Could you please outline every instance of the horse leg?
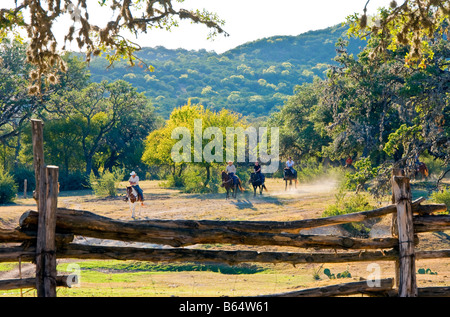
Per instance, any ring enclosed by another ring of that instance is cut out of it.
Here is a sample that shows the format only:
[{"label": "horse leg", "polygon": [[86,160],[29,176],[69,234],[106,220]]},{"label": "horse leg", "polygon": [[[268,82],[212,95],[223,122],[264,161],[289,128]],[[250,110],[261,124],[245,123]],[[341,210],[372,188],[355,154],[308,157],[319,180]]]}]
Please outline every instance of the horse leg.
[{"label": "horse leg", "polygon": [[135,204],[130,201],[130,206],[131,216],[133,220],[135,217]]},{"label": "horse leg", "polygon": [[254,198],[256,195],[256,187],[258,186],[253,185],[254,191]]}]

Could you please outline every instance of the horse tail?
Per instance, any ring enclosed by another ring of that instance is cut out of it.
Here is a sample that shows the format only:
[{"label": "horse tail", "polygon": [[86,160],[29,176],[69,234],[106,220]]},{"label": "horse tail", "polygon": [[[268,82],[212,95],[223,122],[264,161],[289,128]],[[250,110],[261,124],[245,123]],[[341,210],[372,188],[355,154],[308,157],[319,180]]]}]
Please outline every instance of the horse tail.
[{"label": "horse tail", "polygon": [[268,191],[265,185],[263,183],[263,188],[267,193]]},{"label": "horse tail", "polygon": [[241,192],[245,191],[244,190],[241,184],[241,182],[239,179],[238,185]]},{"label": "horse tail", "polygon": [[429,171],[426,165],[424,164],[425,169],[424,170],[425,177],[428,177],[429,175]]}]

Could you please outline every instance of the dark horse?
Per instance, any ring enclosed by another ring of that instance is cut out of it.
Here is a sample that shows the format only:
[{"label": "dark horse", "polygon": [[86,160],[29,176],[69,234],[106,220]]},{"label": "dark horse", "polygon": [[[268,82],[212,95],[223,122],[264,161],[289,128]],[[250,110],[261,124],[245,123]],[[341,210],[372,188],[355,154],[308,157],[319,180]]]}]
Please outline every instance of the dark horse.
[{"label": "dark horse", "polygon": [[226,198],[228,199],[231,191],[233,192],[232,195],[235,199],[237,194],[237,191],[238,187],[242,193],[243,189],[244,188],[242,188],[240,179],[238,179],[238,184],[234,184],[233,181],[233,180],[224,170],[222,173],[222,186],[225,187],[227,193],[226,194]]},{"label": "dark horse", "polygon": [[297,176],[293,174],[291,170],[290,169],[286,167],[285,169],[284,167],[284,174],[283,178],[285,181],[285,190],[287,190],[288,182],[289,180],[289,185],[292,186],[292,182],[294,179],[295,183],[295,188],[297,188]]},{"label": "dark horse", "polygon": [[425,163],[421,162],[420,162],[416,168],[415,173],[415,178],[417,178],[420,173],[421,177],[426,179],[429,175],[429,171]]},{"label": "dark horse", "polygon": [[258,174],[253,172],[251,175],[249,182],[253,185],[254,191],[254,196],[256,196],[256,190],[259,186],[260,194],[261,196],[262,194],[263,189],[267,191],[267,189],[265,185],[262,181],[261,176]]},{"label": "dark horse", "polygon": [[[135,189],[131,186],[127,186],[126,191],[126,196],[124,199],[124,201],[129,201],[130,205],[130,209],[132,214],[132,218],[135,218],[135,202],[141,202],[141,205],[143,205],[143,197],[141,197]],[[140,215],[140,211],[139,209],[139,213]]]}]

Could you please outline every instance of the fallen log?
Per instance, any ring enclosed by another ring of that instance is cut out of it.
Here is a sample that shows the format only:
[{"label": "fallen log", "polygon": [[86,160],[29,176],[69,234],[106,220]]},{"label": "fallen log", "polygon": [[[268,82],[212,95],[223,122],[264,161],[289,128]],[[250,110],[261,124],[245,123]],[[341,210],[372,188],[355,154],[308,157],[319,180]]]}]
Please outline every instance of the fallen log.
[{"label": "fallen log", "polygon": [[35,238],[35,237],[30,236],[23,232],[21,232],[19,228],[13,229],[0,228],[0,243],[6,243],[23,242],[27,240],[31,240]]},{"label": "fallen log", "polygon": [[[23,288],[36,288],[36,279],[34,278],[25,278],[23,279],[16,279],[0,280],[0,290],[9,290]],[[61,287],[69,287],[68,281],[68,277],[66,276],[57,276],[56,279],[56,286]]]},{"label": "fallen log", "polygon": [[435,231],[441,231],[450,230],[450,215],[428,215],[424,216],[413,216],[414,231],[417,233]]},{"label": "fallen log", "polygon": [[294,291],[282,293],[266,295],[262,295],[258,297],[322,297],[343,296],[357,294],[366,294],[370,295],[374,293],[386,293],[392,290],[393,286],[393,279],[391,278],[379,280],[379,285],[377,286],[370,285],[369,281],[362,281],[326,286],[315,288],[305,289]]},{"label": "fallen log", "polygon": [[432,287],[418,288],[418,296],[421,297],[450,297],[450,286],[446,286],[444,287]]},{"label": "fallen log", "polygon": [[14,262],[19,261],[19,260],[27,262],[31,262],[35,260],[36,251],[35,247],[26,248],[23,246],[16,246],[12,247],[4,247],[0,248],[0,262]]},{"label": "fallen log", "polygon": [[196,249],[174,248],[159,249],[151,248],[118,247],[104,246],[98,246],[74,244],[70,244],[57,251],[57,257],[60,258],[123,260],[129,260],[155,262],[181,262],[226,263],[230,265],[241,263],[259,262],[260,263],[288,263],[293,265],[303,263],[338,263],[368,261],[389,261],[395,260],[399,253],[393,249],[384,251],[348,252],[343,253],[327,252],[321,253],[317,252],[311,253],[283,252],[268,252],[233,250],[206,250]]},{"label": "fallen log", "polygon": [[[362,239],[339,236],[313,235],[303,235],[283,233],[250,232],[236,231],[223,226],[206,229],[188,228],[181,226],[181,228],[157,226],[153,223],[115,220],[84,211],[78,211],[62,209],[58,209],[56,223],[56,232],[62,234],[66,233],[102,239],[153,243],[178,247],[199,244],[212,244],[216,243],[258,245],[270,245],[306,248],[349,249],[388,249],[398,245],[398,240],[394,238],[384,238]],[[37,211],[27,211],[20,219],[21,226],[25,228],[35,227],[37,222]]]}]

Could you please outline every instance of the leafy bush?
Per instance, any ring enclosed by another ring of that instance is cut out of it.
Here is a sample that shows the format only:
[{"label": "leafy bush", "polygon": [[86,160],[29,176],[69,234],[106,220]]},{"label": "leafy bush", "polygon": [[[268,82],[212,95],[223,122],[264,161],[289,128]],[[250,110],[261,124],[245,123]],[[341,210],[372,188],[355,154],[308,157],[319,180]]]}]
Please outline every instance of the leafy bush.
[{"label": "leafy bush", "polygon": [[160,184],[161,187],[184,187],[183,178],[177,175],[170,174],[166,177],[166,181],[161,183]]},{"label": "leafy bush", "polygon": [[[369,202],[366,195],[358,193],[347,197],[347,193],[345,191],[345,187],[341,186],[335,196],[336,198],[336,203],[328,206],[322,214],[322,217],[326,217],[342,215],[347,214],[369,210],[374,208]],[[370,227],[369,227],[363,223],[357,222],[349,223],[340,225],[346,230],[353,236],[360,236],[367,237],[370,231]]]},{"label": "leafy bush", "polygon": [[450,189],[446,188],[448,189],[441,191],[437,192],[433,192],[430,197],[432,201],[436,202],[437,203],[442,203],[446,205],[447,206],[447,210],[450,210]]},{"label": "leafy bush", "polygon": [[378,172],[378,167],[372,167],[372,162],[371,164],[370,158],[362,158],[354,164],[355,172],[346,174],[346,186],[348,189],[355,190],[358,192],[365,189],[366,183],[377,176]]},{"label": "leafy bush", "polygon": [[17,192],[18,187],[13,177],[13,176],[6,172],[2,171],[0,171],[0,202],[1,204],[8,203],[13,201]]},{"label": "leafy bush", "polygon": [[117,169],[110,172],[107,170],[103,172],[103,173],[98,179],[92,172],[89,180],[91,188],[94,190],[95,195],[103,197],[109,196],[113,197],[117,195],[117,189],[121,180],[123,179],[124,175],[124,170],[120,169]]}]

